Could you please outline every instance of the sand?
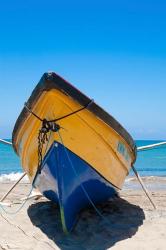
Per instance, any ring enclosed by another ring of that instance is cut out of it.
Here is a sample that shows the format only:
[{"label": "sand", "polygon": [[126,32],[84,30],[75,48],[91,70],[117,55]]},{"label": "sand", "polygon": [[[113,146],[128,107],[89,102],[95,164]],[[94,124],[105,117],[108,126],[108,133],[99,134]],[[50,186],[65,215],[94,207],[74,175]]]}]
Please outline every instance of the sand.
[{"label": "sand", "polygon": [[[15,249],[28,250],[32,249],[39,250],[56,249],[73,250],[78,249],[103,250],[105,249],[120,250],[132,249],[137,250],[166,250],[166,191],[164,179],[160,178],[159,180],[149,179],[145,181],[150,188],[154,200],[157,206],[157,210],[154,210],[135,180],[129,182],[127,181],[123,191],[120,192],[120,196],[107,202],[97,206],[104,218],[99,217],[92,207],[88,208],[81,213],[77,224],[72,233],[66,236],[62,231],[59,210],[57,206],[44,198],[43,197],[37,200],[33,199],[27,202],[21,211],[15,215],[11,215],[5,214],[1,209],[0,216],[0,249]],[[20,204],[20,199],[24,197],[30,190],[30,184],[26,183],[21,183],[4,202],[13,202],[12,207],[5,207],[9,211],[15,211]],[[0,196],[2,196],[12,183],[0,183]]]}]

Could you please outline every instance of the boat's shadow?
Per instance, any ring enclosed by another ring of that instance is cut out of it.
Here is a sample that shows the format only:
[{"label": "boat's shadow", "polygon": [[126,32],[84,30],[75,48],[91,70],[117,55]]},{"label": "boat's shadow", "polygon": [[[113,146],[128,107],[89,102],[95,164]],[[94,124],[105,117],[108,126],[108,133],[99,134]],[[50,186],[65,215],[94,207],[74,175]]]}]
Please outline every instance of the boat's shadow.
[{"label": "boat's shadow", "polygon": [[43,233],[47,235],[48,238],[55,242],[57,246],[61,249],[67,250],[72,249],[87,249],[102,250],[107,249],[114,245],[118,242],[125,239],[130,238],[136,233],[140,225],[142,225],[145,218],[143,210],[138,206],[129,203],[123,199],[119,198],[114,199],[109,201],[101,204],[97,206],[100,211],[104,217],[104,219],[97,215],[93,208],[89,208],[83,211],[80,215],[79,220],[73,231],[69,235],[65,235],[62,231],[61,223],[60,218],[59,208],[55,205],[48,201],[39,202],[31,205],[28,209],[28,214],[32,222],[35,226],[40,228]]}]

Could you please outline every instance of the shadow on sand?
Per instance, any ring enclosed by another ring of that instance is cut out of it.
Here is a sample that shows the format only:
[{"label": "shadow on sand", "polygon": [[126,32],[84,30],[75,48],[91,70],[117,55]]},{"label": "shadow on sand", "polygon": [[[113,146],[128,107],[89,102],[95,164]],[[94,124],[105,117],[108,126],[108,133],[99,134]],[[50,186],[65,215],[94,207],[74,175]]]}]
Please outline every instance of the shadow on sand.
[{"label": "shadow on sand", "polygon": [[137,231],[139,226],[143,224],[145,217],[143,210],[139,206],[133,205],[129,203],[123,199],[119,198],[115,198],[107,202],[97,205],[97,207],[105,218],[105,220],[97,215],[93,208],[88,208],[81,213],[78,222],[73,231],[69,235],[65,235],[62,231],[59,208],[54,204],[48,201],[36,203],[31,205],[28,209],[28,214],[33,224],[37,227],[53,241],[59,248],[64,250],[77,249],[81,250],[86,249],[103,250],[109,248],[114,245],[118,242],[125,239],[130,238],[135,235]]}]

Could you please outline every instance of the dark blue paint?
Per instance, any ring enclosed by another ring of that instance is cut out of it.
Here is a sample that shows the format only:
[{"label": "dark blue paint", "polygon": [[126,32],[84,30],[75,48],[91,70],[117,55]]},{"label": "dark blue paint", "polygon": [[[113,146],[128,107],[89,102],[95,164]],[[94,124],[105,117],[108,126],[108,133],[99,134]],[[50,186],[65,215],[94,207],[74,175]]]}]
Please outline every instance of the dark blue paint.
[{"label": "dark blue paint", "polygon": [[87,193],[93,203],[98,203],[106,200],[115,195],[116,192],[113,186],[110,184],[103,178],[87,163],[75,154],[69,150],[64,148],[62,144],[55,142],[51,147],[44,160],[42,169],[41,173],[37,178],[36,186],[40,189],[47,198],[55,202],[58,202],[61,210],[62,223],[64,231],[71,231],[77,219],[77,216],[80,210],[91,204],[91,203],[87,196]]}]

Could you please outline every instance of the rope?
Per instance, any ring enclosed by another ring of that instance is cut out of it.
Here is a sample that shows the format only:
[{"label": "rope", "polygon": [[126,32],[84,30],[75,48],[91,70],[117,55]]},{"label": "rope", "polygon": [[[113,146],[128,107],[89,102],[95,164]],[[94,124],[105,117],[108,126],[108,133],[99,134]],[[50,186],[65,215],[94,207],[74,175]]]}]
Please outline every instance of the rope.
[{"label": "rope", "polygon": [[27,105],[27,103],[24,104],[24,106],[28,111],[28,112],[32,114],[38,119],[42,122],[45,120],[48,123],[56,122],[66,118],[79,112],[83,110],[88,108],[94,101],[92,98],[89,103],[83,107],[66,115],[62,116],[62,117],[51,120],[41,119],[43,118],[41,118],[32,111]]},{"label": "rope", "polygon": [[8,141],[1,139],[0,138],[0,143],[6,144],[7,145],[11,145],[12,147],[12,143]]},{"label": "rope", "polygon": [[64,119],[79,112],[83,110],[88,108],[94,101],[92,98],[89,103],[83,107],[77,110],[66,115],[56,119],[50,121],[54,122]]},{"label": "rope", "polygon": [[166,145],[166,144],[165,140],[164,142],[161,142],[157,143],[144,146],[137,147],[137,152],[149,150],[158,149],[158,147],[165,145]]},{"label": "rope", "polygon": [[38,119],[41,121],[43,121],[40,117],[35,114],[27,105],[27,103],[25,103],[24,106],[28,111],[28,112],[32,114]]},{"label": "rope", "polygon": [[[92,206],[98,215],[108,223],[108,221],[106,219],[101,213],[94,203],[91,199],[83,184],[81,182],[81,187],[83,191],[89,202]],[[72,161],[64,144],[63,141],[62,137],[59,131],[58,130],[58,134],[61,142],[63,146],[65,152],[67,156],[69,162],[76,177],[76,178],[80,178],[76,171]]]},{"label": "rope", "polygon": [[28,199],[32,193],[33,189],[33,188],[32,186],[26,200],[24,201],[23,202],[19,208],[17,209],[15,210],[17,211],[11,212],[5,209],[3,205],[1,204],[0,203],[0,207],[3,211],[4,212],[7,214],[11,215],[15,215],[21,211],[21,210],[26,204],[28,200]]}]

